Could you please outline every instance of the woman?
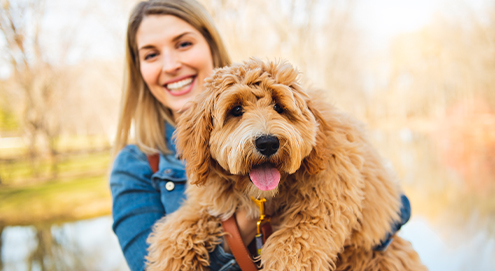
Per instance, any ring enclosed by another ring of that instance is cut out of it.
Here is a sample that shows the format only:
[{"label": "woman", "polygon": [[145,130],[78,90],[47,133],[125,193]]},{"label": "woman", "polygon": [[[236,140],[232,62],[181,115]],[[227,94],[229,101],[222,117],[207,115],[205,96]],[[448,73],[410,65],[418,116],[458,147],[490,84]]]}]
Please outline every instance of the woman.
[{"label": "woman", "polygon": [[[182,162],[177,159],[175,145],[171,140],[176,119],[187,107],[189,102],[203,90],[203,80],[210,75],[213,69],[230,64],[230,59],[211,18],[201,5],[193,0],[154,0],[139,3],[132,11],[128,25],[126,51],[126,76],[115,146],[117,155],[114,161],[110,182],[113,201],[113,229],[118,238],[125,257],[131,270],[144,270],[147,245],[146,240],[152,229],[153,224],[162,217],[178,209],[184,197],[186,174]],[[210,253],[211,270],[240,270],[225,242]],[[241,209],[236,215],[239,228],[245,244],[249,244],[255,236],[256,220],[248,219]],[[146,156],[160,152],[159,170],[153,174]],[[134,133],[135,145],[127,145],[131,128]]]}]

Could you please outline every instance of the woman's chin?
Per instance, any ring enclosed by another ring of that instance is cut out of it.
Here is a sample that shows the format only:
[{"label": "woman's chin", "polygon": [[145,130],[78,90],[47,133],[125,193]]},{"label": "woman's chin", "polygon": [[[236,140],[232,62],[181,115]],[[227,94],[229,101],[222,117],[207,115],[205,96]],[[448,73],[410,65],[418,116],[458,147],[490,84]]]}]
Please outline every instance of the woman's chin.
[{"label": "woman's chin", "polygon": [[184,112],[191,107],[191,104],[194,99],[193,99],[194,97],[190,98],[192,99],[188,99],[179,103],[175,103],[173,107],[174,108],[171,108],[172,111],[175,119],[177,120],[177,116],[178,117]]}]

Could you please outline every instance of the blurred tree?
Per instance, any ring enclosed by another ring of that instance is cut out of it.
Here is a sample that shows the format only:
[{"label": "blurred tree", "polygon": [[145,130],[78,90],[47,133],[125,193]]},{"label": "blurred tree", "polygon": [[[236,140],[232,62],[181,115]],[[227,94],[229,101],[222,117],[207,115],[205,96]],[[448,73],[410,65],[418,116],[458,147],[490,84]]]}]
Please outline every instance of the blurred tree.
[{"label": "blurred tree", "polygon": [[[47,157],[51,162],[51,177],[57,177],[59,152],[56,143],[62,133],[77,125],[87,128],[89,123],[100,123],[99,115],[108,109],[101,103],[95,102],[96,92],[105,93],[100,87],[88,89],[96,85],[107,86],[113,84],[110,89],[118,90],[120,83],[115,84],[116,80],[120,81],[120,76],[115,76],[115,71],[108,72],[108,63],[97,63],[94,68],[83,64],[73,65],[78,58],[82,58],[87,47],[86,40],[91,41],[87,36],[83,42],[78,38],[81,32],[79,23],[92,11],[98,11],[95,1],[74,12],[70,20],[64,23],[64,19],[55,21],[47,12],[46,0],[24,0],[20,1],[0,0],[0,51],[10,73],[8,80],[2,83],[4,91],[2,91],[10,111],[18,114],[19,124],[28,145],[28,155],[34,175],[37,175],[40,157]],[[1,117],[7,117],[12,125],[12,116],[2,111]],[[87,76],[87,72],[93,72],[99,76]],[[83,95],[89,96],[93,99],[81,99]],[[53,22],[65,24],[54,26]],[[55,1],[48,1],[53,5]],[[100,129],[106,125],[99,125]],[[117,106],[108,106],[113,109]]]},{"label": "blurred tree", "polygon": [[434,134],[437,149],[444,163],[462,176],[466,186],[470,190],[474,190],[477,194],[490,197],[495,188],[495,110],[491,109],[484,100],[479,100],[475,101],[461,101],[449,108],[447,115],[439,121]]},{"label": "blurred tree", "polygon": [[466,187],[473,189],[479,194],[490,196],[495,188],[495,128],[495,2],[481,14],[465,8],[458,16],[438,14],[430,24],[417,31],[400,35],[392,42],[390,50],[390,71],[387,83],[383,89],[376,91],[377,104],[383,105],[382,109],[378,108],[375,112],[377,117],[400,126],[408,126],[412,129],[428,133],[431,137],[438,155],[442,163],[460,176]]},{"label": "blurred tree", "polygon": [[[15,87],[21,91],[22,101],[22,128],[29,143],[28,155],[35,171],[35,162],[38,157],[37,142],[41,135],[45,138],[52,163],[55,167],[57,151],[54,147],[54,141],[60,129],[55,116],[51,111],[58,97],[56,87],[58,75],[53,63],[49,62],[44,49],[40,42],[40,34],[45,6],[45,1],[32,0],[20,1],[2,0],[0,12],[0,29],[5,46],[2,48],[8,61],[14,79]],[[67,52],[59,52],[65,55]]]},{"label": "blurred tree", "polygon": [[382,96],[393,97],[384,103],[388,104],[390,118],[397,115],[403,118],[422,118],[441,117],[449,112],[448,108],[461,101],[474,103],[478,99],[484,99],[493,109],[495,107],[495,6],[494,3],[484,16],[475,15],[473,11],[467,10],[463,11],[464,16],[454,17],[438,15],[430,24],[419,31],[400,35],[392,43],[390,53],[391,64],[387,90]]}]

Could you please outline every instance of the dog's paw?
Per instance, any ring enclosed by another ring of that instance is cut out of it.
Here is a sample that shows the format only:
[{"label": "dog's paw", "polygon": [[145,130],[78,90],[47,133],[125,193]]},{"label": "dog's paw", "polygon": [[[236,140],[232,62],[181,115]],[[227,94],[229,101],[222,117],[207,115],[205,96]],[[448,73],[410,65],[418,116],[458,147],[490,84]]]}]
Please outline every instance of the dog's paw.
[{"label": "dog's paw", "polygon": [[221,230],[220,221],[212,216],[202,217],[196,217],[196,219],[180,219],[180,217],[174,216],[175,213],[158,222],[155,226],[153,232],[148,239],[148,243],[150,243],[149,252],[147,259],[147,271],[179,270],[209,270],[209,251],[212,251],[216,245],[220,243]]},{"label": "dog's paw", "polygon": [[261,257],[261,262],[264,270],[276,271],[287,270],[295,271],[304,270],[334,270],[334,266],[328,252],[329,245],[323,246],[318,238],[315,238],[316,234],[300,229],[284,230],[275,232],[267,241],[262,250]]}]

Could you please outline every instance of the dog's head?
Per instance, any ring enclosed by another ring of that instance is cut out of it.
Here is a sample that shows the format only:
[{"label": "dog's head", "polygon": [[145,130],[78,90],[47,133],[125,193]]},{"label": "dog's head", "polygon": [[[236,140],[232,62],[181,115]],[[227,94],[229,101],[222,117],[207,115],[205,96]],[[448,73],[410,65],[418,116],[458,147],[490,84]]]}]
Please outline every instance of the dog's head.
[{"label": "dog's head", "polygon": [[241,185],[251,194],[270,197],[276,193],[280,179],[300,169],[304,170],[309,174],[317,174],[322,168],[324,158],[316,146],[318,141],[324,141],[319,126],[322,119],[312,106],[308,96],[298,82],[298,73],[293,66],[285,62],[273,62],[265,63],[257,59],[251,59],[246,62],[215,70],[214,74],[205,83],[206,88],[179,120],[176,132],[177,146],[180,154],[186,162],[191,184],[205,184],[212,168],[220,168],[225,174],[238,176],[237,181],[246,183]]}]

